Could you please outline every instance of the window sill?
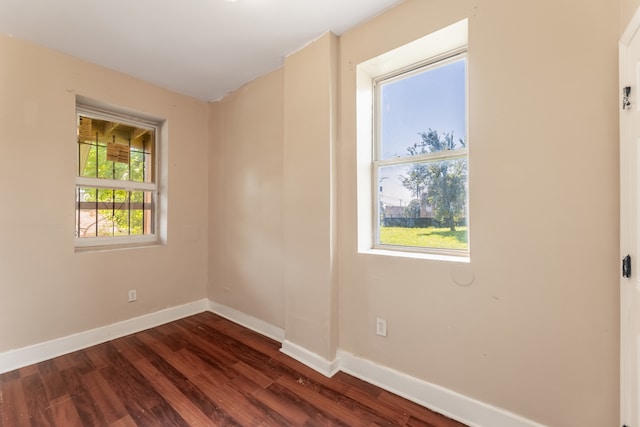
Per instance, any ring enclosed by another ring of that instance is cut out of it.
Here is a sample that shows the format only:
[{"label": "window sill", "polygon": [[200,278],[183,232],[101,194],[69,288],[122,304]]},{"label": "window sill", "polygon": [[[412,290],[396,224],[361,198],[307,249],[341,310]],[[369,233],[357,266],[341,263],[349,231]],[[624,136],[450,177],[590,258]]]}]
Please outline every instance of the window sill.
[{"label": "window sill", "polygon": [[101,252],[123,250],[147,248],[160,246],[163,244],[155,237],[151,239],[143,239],[129,240],[125,241],[122,239],[118,242],[108,242],[107,239],[101,239],[101,242],[95,241],[87,241],[87,239],[76,239],[75,252],[78,253]]},{"label": "window sill", "polygon": [[425,253],[417,252],[410,252],[399,250],[393,250],[376,248],[365,250],[360,250],[359,253],[369,255],[384,256],[404,258],[419,259],[432,261],[451,262],[469,264],[470,262],[470,258],[469,254],[454,255],[448,254]]}]

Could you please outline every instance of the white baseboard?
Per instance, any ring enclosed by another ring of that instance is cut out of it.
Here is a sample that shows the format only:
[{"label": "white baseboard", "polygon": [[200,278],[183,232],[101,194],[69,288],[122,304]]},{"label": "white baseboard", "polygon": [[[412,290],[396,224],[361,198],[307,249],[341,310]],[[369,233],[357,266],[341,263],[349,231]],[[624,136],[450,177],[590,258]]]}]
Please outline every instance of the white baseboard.
[{"label": "white baseboard", "polygon": [[236,323],[270,338],[281,343],[284,341],[284,330],[262,320],[246,314],[230,307],[209,300],[208,310],[235,323]]},{"label": "white baseboard", "polygon": [[0,373],[8,372],[26,366],[37,363],[62,355],[147,329],[208,310],[208,299],[203,299],[190,303],[165,309],[134,318],[86,331],[22,348],[0,353]]},{"label": "white baseboard", "polygon": [[300,362],[322,374],[328,377],[331,377],[337,373],[340,369],[338,357],[334,361],[330,361],[310,351],[287,340],[284,340],[282,347],[280,351],[285,354]]},{"label": "white baseboard", "polygon": [[312,352],[285,339],[285,334],[284,330],[254,317],[232,308],[209,300],[210,311],[227,319],[277,341],[282,343],[281,352],[304,364],[328,377],[332,376],[339,371],[337,359],[331,362]]},{"label": "white baseboard", "polygon": [[358,357],[344,351],[338,350],[338,358],[340,365],[340,370],[428,408],[434,411],[473,427],[544,427],[543,425],[500,408],[495,407],[445,388],[416,378],[392,369]]},{"label": "white baseboard", "polygon": [[358,357],[339,349],[336,360],[330,361],[298,345],[284,339],[284,330],[254,317],[206,299],[170,308],[102,327],[22,348],[0,353],[0,373],[10,371],[147,329],[205,311],[210,311],[277,341],[282,343],[282,352],[330,378],[338,371],[342,371],[473,427],[545,427],[540,424],[499,408],[481,402],[440,386],[423,381],[395,370]]},{"label": "white baseboard", "polygon": [[338,349],[336,360],[330,361],[284,338],[285,334],[283,330],[261,320],[226,306],[210,301],[210,311],[282,343],[281,352],[330,378],[340,370],[414,402],[472,427],[544,427],[543,425],[500,408],[495,407],[445,388],[416,378],[395,370],[356,356]]}]

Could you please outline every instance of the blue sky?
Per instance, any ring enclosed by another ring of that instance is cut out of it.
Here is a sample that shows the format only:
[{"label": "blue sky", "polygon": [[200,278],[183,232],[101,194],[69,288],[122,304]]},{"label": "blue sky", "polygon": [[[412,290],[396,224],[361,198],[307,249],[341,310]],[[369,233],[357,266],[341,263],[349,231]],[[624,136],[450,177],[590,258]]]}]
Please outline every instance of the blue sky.
[{"label": "blue sky", "polygon": [[[453,132],[456,140],[460,138],[466,139],[466,59],[461,59],[403,79],[382,84],[380,88],[381,116],[381,160],[407,155],[407,147],[421,141],[420,132],[427,132],[430,128],[441,133]],[[406,206],[412,197],[408,190],[403,187],[400,181],[400,176],[405,175],[410,166],[395,166],[384,168],[380,174],[381,199],[385,204]]]},{"label": "blue sky", "polygon": [[453,131],[456,139],[465,137],[465,124],[466,120],[465,101],[466,92],[465,83],[466,60],[462,59],[403,79],[383,84],[380,90],[381,100],[381,114],[382,160],[407,154],[406,148],[421,140],[418,134],[431,128],[441,133]]}]

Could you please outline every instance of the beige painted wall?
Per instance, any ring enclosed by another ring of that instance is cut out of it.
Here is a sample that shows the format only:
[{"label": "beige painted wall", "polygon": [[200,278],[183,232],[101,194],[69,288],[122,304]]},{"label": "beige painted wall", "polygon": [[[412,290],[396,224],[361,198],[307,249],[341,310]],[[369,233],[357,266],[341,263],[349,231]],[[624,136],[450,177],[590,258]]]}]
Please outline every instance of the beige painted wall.
[{"label": "beige painted wall", "polygon": [[[310,69],[293,57],[283,67],[210,106],[93,65],[3,36],[0,40],[0,189],[5,202],[0,221],[6,227],[0,245],[0,352],[124,320],[163,308],[207,297],[275,325],[305,347],[329,359],[336,342],[346,351],[551,426],[599,426],[615,424],[618,416],[618,256],[617,41],[623,16],[636,0],[621,0],[621,7],[611,7],[609,0],[515,2],[511,0],[410,0],[343,35],[337,43],[328,35],[297,54],[321,65]],[[465,17],[469,18],[469,58],[472,257],[469,265],[358,254],[356,250],[355,113],[355,65]],[[80,255],[73,251],[74,109],[76,93],[169,119],[169,191],[168,244],[164,247]],[[317,234],[296,236],[302,226],[287,220],[308,208],[293,202],[296,194],[304,195],[310,182],[285,179],[301,176],[292,165],[299,158],[312,174],[323,197],[303,200],[321,226]],[[314,125],[309,157],[294,140],[303,133],[292,117],[295,94],[287,94],[286,81],[306,89],[319,104],[303,104],[302,120]],[[296,273],[288,283],[313,284],[311,296],[325,298],[316,305],[302,287],[294,288],[285,304],[287,251],[297,248],[295,272],[308,272],[310,281],[302,283]],[[288,315],[309,309],[321,333],[312,339],[303,333],[314,328],[289,329]],[[455,285],[450,275],[459,268],[474,272],[475,280],[468,288]],[[373,334],[376,315],[388,320],[389,336],[383,339]],[[337,124],[330,97],[340,82]],[[335,51],[339,51],[339,78],[329,76]],[[128,305],[125,292],[135,285],[139,301]],[[69,187],[68,201],[60,200],[60,187]],[[326,234],[338,231],[338,245]],[[339,284],[339,305],[331,289]],[[113,266],[114,275],[103,273],[106,265]],[[339,306],[339,326],[334,320]]]},{"label": "beige painted wall", "polygon": [[336,107],[337,38],[328,32],[310,45],[290,56],[285,60],[284,181],[284,237],[285,259],[284,270],[285,300],[285,337],[289,341],[303,347],[329,361],[334,360],[337,344],[337,279],[336,210],[337,184],[335,180],[335,163],[332,159],[336,144],[334,122]]},{"label": "beige painted wall", "polygon": [[[0,190],[2,194],[0,256],[0,353],[102,326],[206,297],[207,259],[207,221],[207,156],[206,103],[173,93],[106,69],[2,35],[0,41]],[[90,253],[74,253],[74,192],[76,164],[76,94],[167,119],[168,125],[168,151],[163,159],[168,169],[168,200],[167,245],[143,249]],[[127,290],[137,288],[138,302],[127,303]]]},{"label": "beige painted wall", "polygon": [[248,314],[278,327],[284,328],[283,245],[283,92],[284,70],[279,69],[241,88],[218,102],[211,104],[209,124],[211,133],[209,181],[211,192],[209,207],[210,226],[209,279],[209,299]]},{"label": "beige painted wall", "polygon": [[[550,426],[613,426],[618,420],[618,315],[618,194],[617,69],[618,9],[607,0],[584,2],[580,0],[524,2],[505,0],[451,1],[442,0],[411,0],[341,36],[341,58],[340,249],[340,348]],[[356,237],[355,104],[354,65],[464,18],[469,17],[469,106],[471,264],[463,264],[358,254]],[[450,276],[460,269],[472,272],[476,278],[470,287],[457,286]],[[387,318],[389,334],[385,339],[374,335],[375,316]]]},{"label": "beige painted wall", "polygon": [[[339,128],[337,157],[330,154],[331,102],[326,99],[326,73],[332,52],[323,39],[310,45],[284,62],[284,85],[279,74],[267,76],[212,107],[213,160],[212,187],[222,185],[226,164],[241,169],[231,177],[255,174],[270,183],[267,188],[276,199],[263,200],[276,214],[278,198],[282,197],[282,223],[269,219],[268,244],[234,241],[246,233],[264,235],[263,219],[246,208],[232,216],[233,206],[248,204],[247,193],[222,189],[222,207],[212,201],[212,225],[210,290],[212,298],[284,328],[286,336],[322,357],[331,359],[326,343],[339,337],[339,347],[352,353],[548,425],[559,426],[598,426],[614,424],[618,417],[618,255],[617,40],[619,32],[619,11],[605,0],[591,2],[546,0],[529,4],[508,0],[450,1],[440,0],[410,0],[343,35],[339,41]],[[468,16],[469,22],[471,264],[384,257],[357,253],[355,146],[355,65]],[[326,297],[330,295],[332,266],[326,233],[331,233],[331,170],[338,166],[338,211],[339,331],[314,322],[321,319],[332,322]],[[282,153],[283,163],[268,157],[273,169],[264,170],[258,158],[239,163],[237,153],[247,153],[257,143],[263,151]],[[458,271],[472,272],[476,278],[470,287],[457,286],[450,277]],[[386,317],[390,333],[386,339],[374,335],[374,317]],[[265,128],[269,137],[258,142],[245,135],[243,127]],[[316,227],[304,231],[295,217],[306,213],[316,219]],[[247,263],[267,272],[266,279],[244,272],[251,268],[239,263],[248,252]],[[288,317],[305,311],[312,320],[304,329]],[[213,249],[221,235],[237,261],[230,260],[224,246]],[[296,93],[305,90],[313,101],[306,105]],[[317,198],[307,198],[309,185],[319,190]],[[279,299],[283,289],[287,297],[284,307]],[[302,170],[308,171],[310,179],[301,179]]]},{"label": "beige painted wall", "polygon": [[334,359],[337,342],[337,291],[335,201],[336,196],[335,167],[330,158],[334,155],[335,127],[337,38],[327,34],[287,59],[283,67],[245,86],[219,101],[211,104],[209,123],[211,137],[209,183],[212,195],[209,205],[211,219],[209,241],[209,297],[214,301],[267,322],[285,330],[286,339],[328,359]]},{"label": "beige painted wall", "polygon": [[640,6],[640,0],[620,0],[620,33],[622,34],[625,30],[631,19],[637,10]]}]

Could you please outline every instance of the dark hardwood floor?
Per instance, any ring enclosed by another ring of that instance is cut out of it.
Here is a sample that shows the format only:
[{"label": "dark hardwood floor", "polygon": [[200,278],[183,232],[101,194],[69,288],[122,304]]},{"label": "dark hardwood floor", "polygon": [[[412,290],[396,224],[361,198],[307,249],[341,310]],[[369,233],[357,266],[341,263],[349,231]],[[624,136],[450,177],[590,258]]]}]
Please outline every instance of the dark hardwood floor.
[{"label": "dark hardwood floor", "polygon": [[457,427],[461,424],[344,373],[339,373],[329,379],[281,353],[278,343],[211,313],[203,313],[148,330],[0,375],[0,423],[1,427],[30,426],[292,426],[413,426]]}]

